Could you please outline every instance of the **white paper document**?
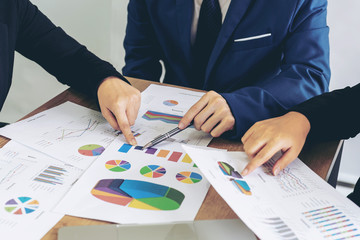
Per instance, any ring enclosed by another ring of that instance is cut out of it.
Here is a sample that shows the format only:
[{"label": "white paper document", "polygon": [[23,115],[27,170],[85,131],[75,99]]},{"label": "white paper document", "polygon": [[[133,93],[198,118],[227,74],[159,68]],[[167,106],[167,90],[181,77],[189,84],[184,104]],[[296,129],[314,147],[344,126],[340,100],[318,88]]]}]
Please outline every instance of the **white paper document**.
[{"label": "white paper document", "polygon": [[82,170],[65,164],[13,141],[11,141],[0,150],[0,227],[1,239],[39,239],[49,231],[64,215],[52,212],[53,207],[57,204],[71,187],[74,182],[81,176]]},{"label": "white paper document", "polygon": [[[66,103],[0,129],[0,134],[13,140],[0,151],[0,201],[3,205],[0,215],[0,232],[13,232],[20,228],[26,229],[19,236],[32,229],[43,235],[66,213],[70,215],[85,217],[121,223],[156,223],[194,220],[210,186],[191,159],[181,148],[181,144],[191,144],[205,147],[213,137],[191,127],[152,148],[141,150],[137,147],[126,144],[123,136],[112,128],[102,116],[101,113],[70,102]],[[142,95],[142,103],[136,123],[131,129],[140,145],[144,145],[155,137],[176,127],[180,119],[193,104],[200,99],[203,93],[168,87],[150,85]],[[59,214],[53,212],[54,206]],[[19,142],[27,147],[14,143]]]},{"label": "white paper document", "polygon": [[224,199],[234,211],[255,234],[262,240],[271,239],[332,239],[360,239],[360,208],[340,194],[304,164],[301,160],[297,159],[290,164],[277,176],[273,176],[271,172],[272,167],[281,154],[277,154],[269,161],[246,177],[242,177],[240,173],[248,163],[248,158],[244,152],[224,152],[199,149],[183,145],[183,147],[215,189]]},{"label": "white paper document", "polygon": [[[199,92],[170,87],[163,86],[152,84],[146,90],[142,92],[142,98],[141,105],[135,125],[133,129],[135,134],[143,133],[147,135],[147,141],[149,141],[161,134],[165,133],[177,127],[180,120],[185,114],[204,94],[203,92]],[[178,142],[186,144],[201,146],[207,146],[212,139],[211,135],[197,130],[193,127],[190,127],[175,135],[166,141],[171,142]]]},{"label": "white paper document", "polygon": [[42,152],[63,162],[80,168],[85,169],[97,158],[114,139],[119,134],[107,122],[102,116],[101,113],[70,102],[67,102],[58,106],[42,112],[26,119],[9,125],[0,129],[0,134]]},{"label": "white paper document", "polygon": [[55,211],[75,216],[104,220],[123,224],[138,223],[157,223],[187,221],[193,221],[205,197],[210,185],[178,143],[160,144],[152,148],[142,150],[138,147],[132,146],[118,138],[111,144],[97,160],[93,163],[56,208]]},{"label": "white paper document", "polygon": [[[0,134],[42,152],[63,162],[84,169],[90,165],[120,133],[112,128],[108,122],[104,119],[100,112],[92,110],[70,102],[67,102],[56,107],[50,109],[18,122],[9,125],[0,129]],[[135,137],[137,138],[142,135],[145,144],[160,134],[163,134],[176,127],[182,117],[190,107],[200,99],[203,93],[171,87],[160,86],[156,85],[150,85],[142,94],[141,106],[136,123],[132,128]],[[177,142],[201,146],[207,146],[212,139],[211,135],[197,130],[190,126],[189,128],[179,133],[166,141],[169,142]]]}]

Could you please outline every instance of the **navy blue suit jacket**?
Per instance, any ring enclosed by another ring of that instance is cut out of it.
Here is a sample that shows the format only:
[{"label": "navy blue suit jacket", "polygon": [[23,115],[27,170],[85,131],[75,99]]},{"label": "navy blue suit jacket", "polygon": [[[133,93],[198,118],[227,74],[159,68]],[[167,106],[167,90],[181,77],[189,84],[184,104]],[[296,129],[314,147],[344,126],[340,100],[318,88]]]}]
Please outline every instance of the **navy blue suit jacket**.
[{"label": "navy blue suit jacket", "polygon": [[90,52],[82,45],[66,34],[61,28],[57,27],[43,14],[32,4],[27,0],[0,0],[0,111],[5,100],[11,85],[15,51],[36,62],[61,82],[69,85],[82,92],[96,96],[98,86],[105,77],[114,76],[124,79],[121,74],[116,71],[112,65],[100,59]]},{"label": "navy blue suit jacket", "polygon": [[[254,122],[278,115],[289,108],[312,97],[327,91],[330,77],[329,58],[328,28],[326,23],[327,5],[327,0],[232,0],[208,64],[202,90],[213,90],[221,94],[227,101],[236,120],[235,129],[228,134],[233,138],[240,138],[243,134]],[[190,35],[193,16],[194,0],[130,0],[128,7],[128,21],[124,46],[126,51],[125,66],[123,70],[123,75],[155,81],[159,81],[162,71],[160,60],[164,61],[165,71],[164,82],[172,84],[190,87],[196,86],[197,79],[192,79],[191,69],[193,62]]]}]

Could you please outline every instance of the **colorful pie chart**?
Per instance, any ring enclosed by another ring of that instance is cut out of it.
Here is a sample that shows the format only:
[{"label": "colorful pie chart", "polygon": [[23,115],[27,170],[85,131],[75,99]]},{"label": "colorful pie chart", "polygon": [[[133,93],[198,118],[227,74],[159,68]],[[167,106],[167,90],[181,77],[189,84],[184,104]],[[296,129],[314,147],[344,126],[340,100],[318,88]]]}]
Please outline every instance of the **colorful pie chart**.
[{"label": "colorful pie chart", "polygon": [[106,202],[127,207],[148,210],[175,210],[180,207],[185,197],[183,193],[175,189],[170,187],[149,182],[125,179],[101,179],[94,187],[91,191],[91,194],[95,197]]},{"label": "colorful pie chart", "polygon": [[103,146],[95,144],[87,144],[89,145],[85,145],[79,148],[78,151],[79,153],[85,156],[97,156],[102,154],[102,152],[106,149]]},{"label": "colorful pie chart", "polygon": [[122,160],[111,160],[106,162],[105,167],[109,170],[115,172],[123,172],[129,170],[131,168],[131,164],[129,162]]},{"label": "colorful pie chart", "polygon": [[163,102],[164,105],[169,106],[174,106],[178,105],[178,102],[174,100],[167,100]]},{"label": "colorful pie chart", "polygon": [[202,176],[199,174],[194,172],[184,171],[186,172],[181,172],[176,175],[176,179],[181,182],[188,184],[192,184],[200,182],[202,180]]},{"label": "colorful pie chart", "polygon": [[140,172],[143,176],[151,178],[157,178],[161,177],[166,174],[166,169],[158,165],[149,165],[142,168],[141,168]]},{"label": "colorful pie chart", "polygon": [[35,211],[39,208],[39,202],[36,200],[31,199],[33,198],[27,197],[19,197],[17,198],[11,199],[5,203],[5,210],[10,213],[16,215],[20,215],[29,214]]},{"label": "colorful pie chart", "polygon": [[235,178],[239,178],[242,179],[242,177],[239,172],[238,172],[229,164],[225,162],[220,162],[219,160],[218,164],[220,168],[224,175],[229,176],[231,176]]},{"label": "colorful pie chart", "polygon": [[231,179],[230,182],[231,180],[233,184],[237,189],[241,190],[239,191],[246,195],[252,195],[251,189],[250,189],[249,185],[245,181],[237,179]]}]

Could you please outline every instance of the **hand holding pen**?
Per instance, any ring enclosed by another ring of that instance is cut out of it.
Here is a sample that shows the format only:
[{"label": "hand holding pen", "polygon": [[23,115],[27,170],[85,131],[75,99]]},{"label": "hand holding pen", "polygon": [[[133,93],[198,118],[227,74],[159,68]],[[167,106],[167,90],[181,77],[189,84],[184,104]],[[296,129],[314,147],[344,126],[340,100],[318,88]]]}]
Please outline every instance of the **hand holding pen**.
[{"label": "hand holding pen", "polygon": [[189,127],[194,123],[192,121],[188,126],[182,129],[181,129],[178,127],[175,128],[164,134],[162,134],[157,137],[151,141],[144,145],[143,149],[149,148],[165,140],[170,138],[172,136],[184,130]]}]

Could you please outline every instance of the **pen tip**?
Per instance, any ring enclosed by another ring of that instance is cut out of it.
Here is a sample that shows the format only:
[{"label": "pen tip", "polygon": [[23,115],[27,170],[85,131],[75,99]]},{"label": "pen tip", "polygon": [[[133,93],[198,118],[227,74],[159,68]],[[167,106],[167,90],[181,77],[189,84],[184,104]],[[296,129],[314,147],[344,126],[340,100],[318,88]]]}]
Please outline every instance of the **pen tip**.
[{"label": "pen tip", "polygon": [[143,150],[149,147],[150,145],[151,144],[147,144],[143,146],[142,149]]}]

